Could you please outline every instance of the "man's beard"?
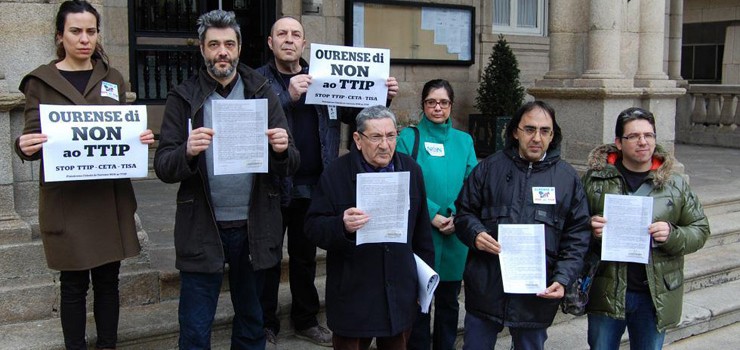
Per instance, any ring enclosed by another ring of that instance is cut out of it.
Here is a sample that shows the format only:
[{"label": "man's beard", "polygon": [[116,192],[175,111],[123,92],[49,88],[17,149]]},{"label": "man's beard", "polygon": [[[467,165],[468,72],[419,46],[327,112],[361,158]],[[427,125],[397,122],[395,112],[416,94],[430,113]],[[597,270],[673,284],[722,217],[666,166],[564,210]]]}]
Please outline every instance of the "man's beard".
[{"label": "man's beard", "polygon": [[209,72],[216,78],[225,78],[231,76],[235,69],[238,64],[238,57],[230,61],[230,67],[223,69],[216,68],[216,64],[221,60],[215,59],[206,61],[206,65]]}]

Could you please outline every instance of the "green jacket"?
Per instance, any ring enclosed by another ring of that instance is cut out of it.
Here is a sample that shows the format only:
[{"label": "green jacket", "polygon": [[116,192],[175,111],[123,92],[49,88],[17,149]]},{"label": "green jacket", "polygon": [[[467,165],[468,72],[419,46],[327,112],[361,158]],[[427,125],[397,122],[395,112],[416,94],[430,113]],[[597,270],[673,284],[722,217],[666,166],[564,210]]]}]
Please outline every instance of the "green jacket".
[{"label": "green jacket", "polygon": [[[671,170],[675,159],[658,145],[653,156],[653,166],[648,177],[653,183],[653,188],[649,195],[654,198],[653,211],[653,222],[664,221],[670,224],[671,230],[668,240],[651,248],[651,252],[646,270],[649,287],[656,313],[658,332],[678,324],[682,313],[684,255],[697,251],[702,247],[710,234],[709,225],[699,200],[691,190],[685,179]],[[628,194],[624,181],[614,164],[621,155],[613,143],[595,148],[589,155],[589,170],[582,179],[588,198],[591,215],[603,215],[603,194]],[[589,313],[604,315],[616,319],[625,319],[625,299],[627,287],[627,263],[603,261],[600,266],[594,279],[587,308]]]},{"label": "green jacket", "polygon": [[[417,128],[420,135],[418,154],[416,161],[421,166],[427,191],[427,202],[430,220],[437,214],[448,217],[457,213],[454,203],[462,187],[464,181],[477,164],[472,138],[466,133],[452,128],[451,119],[441,125],[430,122],[424,114]],[[445,235],[432,226],[432,235],[435,252],[434,270],[439,274],[442,281],[461,281],[468,252],[468,248],[459,240],[455,234]],[[406,128],[400,134],[396,151],[411,155],[413,149],[415,136],[412,128]],[[432,156],[426,148],[425,143],[432,147],[436,144],[442,144],[444,148],[444,156]]]}]

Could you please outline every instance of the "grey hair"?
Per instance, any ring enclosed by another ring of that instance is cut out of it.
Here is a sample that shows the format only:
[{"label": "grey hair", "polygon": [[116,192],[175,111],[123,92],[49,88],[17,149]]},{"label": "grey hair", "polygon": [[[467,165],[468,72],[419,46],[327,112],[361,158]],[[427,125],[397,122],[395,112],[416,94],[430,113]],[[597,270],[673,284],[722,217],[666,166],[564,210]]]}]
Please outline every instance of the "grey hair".
[{"label": "grey hair", "polygon": [[376,105],[365,108],[359,112],[356,118],[357,132],[364,132],[366,129],[365,122],[368,120],[379,119],[383,119],[388,118],[392,120],[395,128],[397,128],[396,116],[391,110],[384,106],[380,105]]},{"label": "grey hair", "polygon": [[242,39],[240,30],[240,26],[237,22],[233,11],[214,10],[203,14],[199,17],[196,23],[198,26],[197,31],[201,45],[204,45],[206,31],[211,28],[225,29],[230,28],[235,31],[237,38],[237,43],[241,46]]}]

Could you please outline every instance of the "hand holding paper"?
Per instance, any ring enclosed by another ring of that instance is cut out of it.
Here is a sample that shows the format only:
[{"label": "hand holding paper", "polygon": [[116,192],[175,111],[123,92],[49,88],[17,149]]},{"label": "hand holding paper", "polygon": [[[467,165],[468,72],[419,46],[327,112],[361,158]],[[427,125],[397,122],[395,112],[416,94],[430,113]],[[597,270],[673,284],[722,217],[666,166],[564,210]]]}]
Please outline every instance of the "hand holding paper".
[{"label": "hand holding paper", "polygon": [[475,241],[475,245],[477,249],[493,254],[499,254],[501,251],[501,246],[498,241],[497,241],[491,236],[486,232],[480,232],[476,237]]},{"label": "hand holding paper", "polygon": [[19,141],[19,146],[22,152],[27,156],[31,156],[40,150],[41,150],[43,143],[47,141],[48,137],[44,134],[40,133],[31,133],[29,134],[25,134],[20,136]]},{"label": "hand holding paper", "polygon": [[345,230],[350,233],[353,233],[362,228],[369,220],[369,216],[365,214],[362,210],[353,207],[344,211],[343,215],[343,219]]},{"label": "hand holding paper", "polygon": [[191,131],[189,135],[186,147],[186,155],[191,158],[196,156],[207,149],[210,145],[213,137],[215,133],[213,129],[202,127],[196,129]]}]

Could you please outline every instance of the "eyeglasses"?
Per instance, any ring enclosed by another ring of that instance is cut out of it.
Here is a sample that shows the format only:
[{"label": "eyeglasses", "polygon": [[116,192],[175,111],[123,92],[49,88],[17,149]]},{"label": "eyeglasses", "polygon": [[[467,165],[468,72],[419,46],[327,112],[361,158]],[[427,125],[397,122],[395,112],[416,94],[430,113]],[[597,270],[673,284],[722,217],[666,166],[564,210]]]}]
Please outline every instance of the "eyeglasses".
[{"label": "eyeglasses", "polygon": [[358,133],[368,139],[371,143],[376,144],[380,144],[383,140],[387,140],[390,144],[396,141],[398,135],[396,134],[382,135],[372,135],[368,136],[363,133],[358,131]]},{"label": "eyeglasses", "polygon": [[444,100],[426,99],[428,100],[424,100],[424,106],[428,108],[435,108],[437,104],[438,105],[443,109],[445,109],[450,108],[450,107],[452,103],[450,100]]},{"label": "eyeglasses", "polygon": [[638,142],[643,137],[646,142],[651,142],[655,141],[656,137],[656,133],[647,133],[641,134],[637,133],[633,133],[625,136],[622,136],[621,139],[623,139],[629,142],[634,143]]},{"label": "eyeglasses", "polygon": [[552,128],[548,127],[543,127],[539,128],[530,126],[518,127],[517,125],[517,129],[523,132],[528,136],[533,136],[539,131],[540,136],[543,137],[547,137],[551,136],[553,132]]}]

